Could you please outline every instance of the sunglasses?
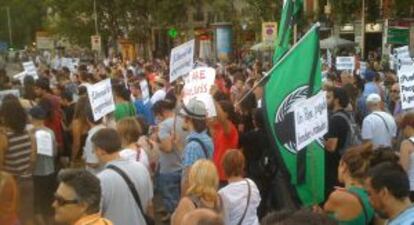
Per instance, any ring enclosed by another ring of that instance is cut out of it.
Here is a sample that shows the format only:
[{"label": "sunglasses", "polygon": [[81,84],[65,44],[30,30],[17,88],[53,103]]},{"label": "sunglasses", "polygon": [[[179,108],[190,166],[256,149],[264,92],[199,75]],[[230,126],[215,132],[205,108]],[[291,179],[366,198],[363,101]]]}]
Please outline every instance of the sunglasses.
[{"label": "sunglasses", "polygon": [[54,200],[57,204],[59,206],[64,206],[70,204],[78,204],[79,202],[79,200],[75,199],[71,200],[65,199],[64,198],[60,196],[55,194],[54,196]]}]

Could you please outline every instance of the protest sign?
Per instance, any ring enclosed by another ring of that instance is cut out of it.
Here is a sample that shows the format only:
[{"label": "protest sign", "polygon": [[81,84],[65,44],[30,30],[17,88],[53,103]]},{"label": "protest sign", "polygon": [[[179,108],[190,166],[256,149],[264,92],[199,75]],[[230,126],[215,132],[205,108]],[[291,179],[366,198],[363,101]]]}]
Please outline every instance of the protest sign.
[{"label": "protest sign", "polygon": [[294,110],[295,125],[296,147],[297,151],[301,150],[308,145],[313,141],[322,137],[327,133],[328,129],[328,121],[327,102],[326,97],[324,92],[319,92],[318,94],[308,99],[301,101],[295,105]]},{"label": "protest sign", "polygon": [[143,81],[139,81],[141,82],[139,83],[142,95],[142,98],[145,105],[150,99],[150,95],[149,91],[148,82],[145,80],[141,80]]},{"label": "protest sign", "polygon": [[196,41],[192,40],[172,49],[170,59],[170,71],[169,78],[170,82],[174,81],[178,78],[188,73],[192,70],[193,66],[194,58],[194,54],[195,42]]},{"label": "protest sign", "polygon": [[337,57],[336,60],[336,69],[339,70],[345,70],[354,71],[355,67],[355,59],[352,55],[351,57]]},{"label": "protest sign", "polygon": [[191,99],[195,98],[201,101],[205,104],[207,111],[208,117],[212,117],[216,116],[216,111],[213,99],[210,93],[211,86],[214,85],[215,77],[215,69],[206,67],[198,68],[191,71],[189,75],[184,78],[185,84],[183,90],[184,95],[183,98],[184,104],[187,104]]},{"label": "protest sign", "polygon": [[61,63],[60,65],[63,69],[63,67],[67,67],[71,72],[75,72],[75,71],[79,64],[79,58],[61,58]]},{"label": "protest sign", "polygon": [[115,109],[114,99],[113,99],[111,83],[110,79],[106,79],[95,84],[87,86],[88,97],[92,108],[94,118],[95,122],[107,114],[113,112]]},{"label": "protest sign", "polygon": [[394,53],[397,59],[408,58],[410,57],[409,51],[409,47],[408,46],[405,46],[397,48],[394,49]]},{"label": "protest sign", "polygon": [[19,98],[20,97],[20,93],[19,90],[13,89],[9,89],[11,90],[6,90],[0,91],[0,105],[2,102],[3,98],[7,95],[11,94]]},{"label": "protest sign", "polygon": [[329,68],[332,68],[332,55],[330,50],[328,48],[327,51],[327,64]]},{"label": "protest sign", "polygon": [[34,77],[36,80],[38,77],[37,70],[35,64],[34,65],[33,61],[27,61],[29,62],[24,62],[22,63],[23,65],[24,70],[27,76],[28,75]]},{"label": "protest sign", "polygon": [[365,73],[367,69],[367,62],[360,61],[360,65],[359,74],[361,74],[361,75]]},{"label": "protest sign", "polygon": [[405,109],[414,108],[414,63],[413,63],[401,66],[398,70],[399,83],[400,87],[400,96],[402,108]]},{"label": "protest sign", "polygon": [[53,155],[53,142],[52,135],[46,131],[42,130],[38,130],[35,134],[36,143],[37,151],[38,154],[44,155],[52,157]]}]

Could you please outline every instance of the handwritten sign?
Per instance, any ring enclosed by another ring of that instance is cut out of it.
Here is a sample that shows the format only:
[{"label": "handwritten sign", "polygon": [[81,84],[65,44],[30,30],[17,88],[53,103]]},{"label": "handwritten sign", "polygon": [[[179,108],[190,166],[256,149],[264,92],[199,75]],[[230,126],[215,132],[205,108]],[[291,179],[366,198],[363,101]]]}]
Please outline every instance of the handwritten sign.
[{"label": "handwritten sign", "polygon": [[49,132],[42,130],[37,130],[35,134],[36,141],[37,153],[38,154],[44,155],[52,157],[53,155],[53,140],[52,136]]},{"label": "handwritten sign", "polygon": [[410,56],[409,52],[409,48],[408,46],[405,46],[397,48],[394,49],[394,53],[397,59],[409,58]]},{"label": "handwritten sign", "polygon": [[201,101],[205,104],[207,111],[207,116],[212,117],[216,116],[216,111],[213,99],[210,94],[210,90],[215,80],[215,69],[206,67],[198,68],[191,71],[189,75],[184,78],[185,84],[183,90],[184,95],[183,98],[184,104],[187,104],[191,99],[195,98]]},{"label": "handwritten sign", "polygon": [[13,89],[9,90],[6,90],[0,91],[0,105],[2,102],[4,97],[10,94],[16,96],[18,98],[20,97],[20,93],[19,90]]},{"label": "handwritten sign", "polygon": [[339,70],[345,70],[354,71],[355,69],[355,58],[353,57],[337,57],[336,60],[336,69]]},{"label": "handwritten sign", "polygon": [[169,73],[170,79],[169,77],[171,83],[180,77],[188,73],[192,70],[194,61],[194,54],[195,42],[196,41],[192,40],[172,49],[170,59],[170,75]]},{"label": "handwritten sign", "polygon": [[400,92],[400,97],[403,110],[404,109],[414,108],[414,63],[404,65],[400,67],[397,73],[399,78]]},{"label": "handwritten sign", "polygon": [[109,113],[113,112],[115,109],[114,99],[113,99],[111,83],[110,79],[106,79],[95,84],[87,86],[88,97],[92,108],[94,119],[96,121],[103,117]]},{"label": "handwritten sign", "polygon": [[150,99],[150,95],[149,91],[148,82],[145,80],[141,80],[143,81],[139,81],[141,82],[139,83],[142,95],[142,98],[145,105]]},{"label": "handwritten sign", "polygon": [[296,148],[298,151],[301,150],[308,145],[313,141],[321,137],[328,132],[328,118],[327,103],[326,96],[324,92],[320,92],[320,93],[308,99],[302,101],[295,106],[294,111],[295,128],[296,142]]},{"label": "handwritten sign", "polygon": [[34,77],[36,80],[38,77],[37,70],[35,64],[34,65],[33,61],[27,61],[29,62],[24,62],[22,63],[23,65],[24,70],[27,76],[28,75]]},{"label": "handwritten sign", "polygon": [[359,74],[364,74],[366,72],[367,68],[367,62],[361,61],[360,60],[360,65]]}]

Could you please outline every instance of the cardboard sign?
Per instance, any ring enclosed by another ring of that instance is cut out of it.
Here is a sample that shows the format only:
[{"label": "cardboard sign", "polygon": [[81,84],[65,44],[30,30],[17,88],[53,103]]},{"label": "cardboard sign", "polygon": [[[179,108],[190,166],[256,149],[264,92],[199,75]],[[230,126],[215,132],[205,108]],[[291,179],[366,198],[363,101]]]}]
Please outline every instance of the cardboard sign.
[{"label": "cardboard sign", "polygon": [[206,67],[202,68],[198,68],[191,71],[189,75],[184,78],[185,84],[183,90],[183,94],[184,94],[183,98],[184,104],[187,104],[191,99],[195,98],[201,101],[205,104],[207,111],[207,117],[213,117],[217,115],[213,99],[210,94],[210,90],[215,80],[215,69]]},{"label": "cardboard sign", "polygon": [[400,96],[402,107],[403,109],[407,109],[414,108],[414,63],[412,63],[408,65],[404,65],[399,68],[397,73],[399,78],[400,92]]},{"label": "cardboard sign", "polygon": [[20,97],[20,93],[19,90],[13,89],[9,90],[6,90],[0,91],[0,104],[1,104],[4,97],[10,94],[11,94],[17,97],[18,98]]},{"label": "cardboard sign", "polygon": [[328,132],[328,116],[326,95],[324,92],[320,92],[320,93],[308,99],[304,100],[297,104],[294,108],[295,131],[296,139],[296,147],[297,151],[301,150],[315,140],[320,138]]},{"label": "cardboard sign", "polygon": [[337,57],[336,60],[336,69],[339,70],[345,70],[354,71],[355,69],[355,59],[352,55],[351,57]]},{"label": "cardboard sign", "polygon": [[35,64],[34,65],[33,61],[27,61],[29,62],[24,62],[22,63],[23,65],[24,70],[27,76],[28,75],[34,77],[36,80],[38,77],[37,70]]},{"label": "cardboard sign", "polygon": [[171,83],[180,77],[188,73],[193,69],[194,59],[194,54],[195,42],[196,41],[192,40],[172,49],[170,59],[170,72],[169,77]]},{"label": "cardboard sign", "polygon": [[272,42],[272,43],[276,40],[277,36],[277,32],[278,26],[277,22],[263,22],[262,25],[262,41],[265,42]]},{"label": "cardboard sign", "polygon": [[111,83],[110,79],[106,79],[95,84],[87,86],[88,97],[92,108],[94,119],[96,121],[103,117],[109,113],[113,112],[115,109],[114,99],[113,99]]},{"label": "cardboard sign", "polygon": [[44,155],[52,157],[53,155],[53,145],[54,147],[52,135],[46,131],[40,130],[38,131],[36,131],[35,136],[36,141],[37,153],[38,154]]},{"label": "cardboard sign", "polygon": [[142,95],[142,97],[144,104],[148,103],[148,102],[150,99],[150,95],[148,83],[146,80],[143,80],[139,83]]},{"label": "cardboard sign", "polygon": [[91,49],[99,52],[101,49],[101,37],[98,35],[92,35],[91,38]]}]

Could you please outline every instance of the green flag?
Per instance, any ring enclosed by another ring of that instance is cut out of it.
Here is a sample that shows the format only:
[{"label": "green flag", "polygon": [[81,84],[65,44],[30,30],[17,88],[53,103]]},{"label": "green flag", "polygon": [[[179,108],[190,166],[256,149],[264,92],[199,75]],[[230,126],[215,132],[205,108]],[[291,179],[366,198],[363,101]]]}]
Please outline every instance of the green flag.
[{"label": "green flag", "polygon": [[[268,132],[271,136],[272,141],[278,156],[283,160],[283,167],[290,179],[290,183],[294,188],[293,192],[296,198],[304,205],[311,205],[322,202],[324,198],[324,148],[320,141],[314,141],[303,150],[299,151],[296,149],[294,123],[294,116],[293,107],[298,101],[303,100],[312,96],[319,92],[321,88],[321,68],[319,42],[319,24],[313,27],[298,43],[277,62],[269,73],[269,79],[264,87],[264,91],[263,104]],[[302,174],[304,179],[298,178]]]},{"label": "green flag", "polygon": [[296,19],[300,13],[303,5],[303,0],[285,0],[282,12],[281,19],[278,32],[278,36],[275,45],[275,52],[273,56],[273,64],[276,64],[279,59],[289,50],[292,33],[294,23],[295,23]]}]

